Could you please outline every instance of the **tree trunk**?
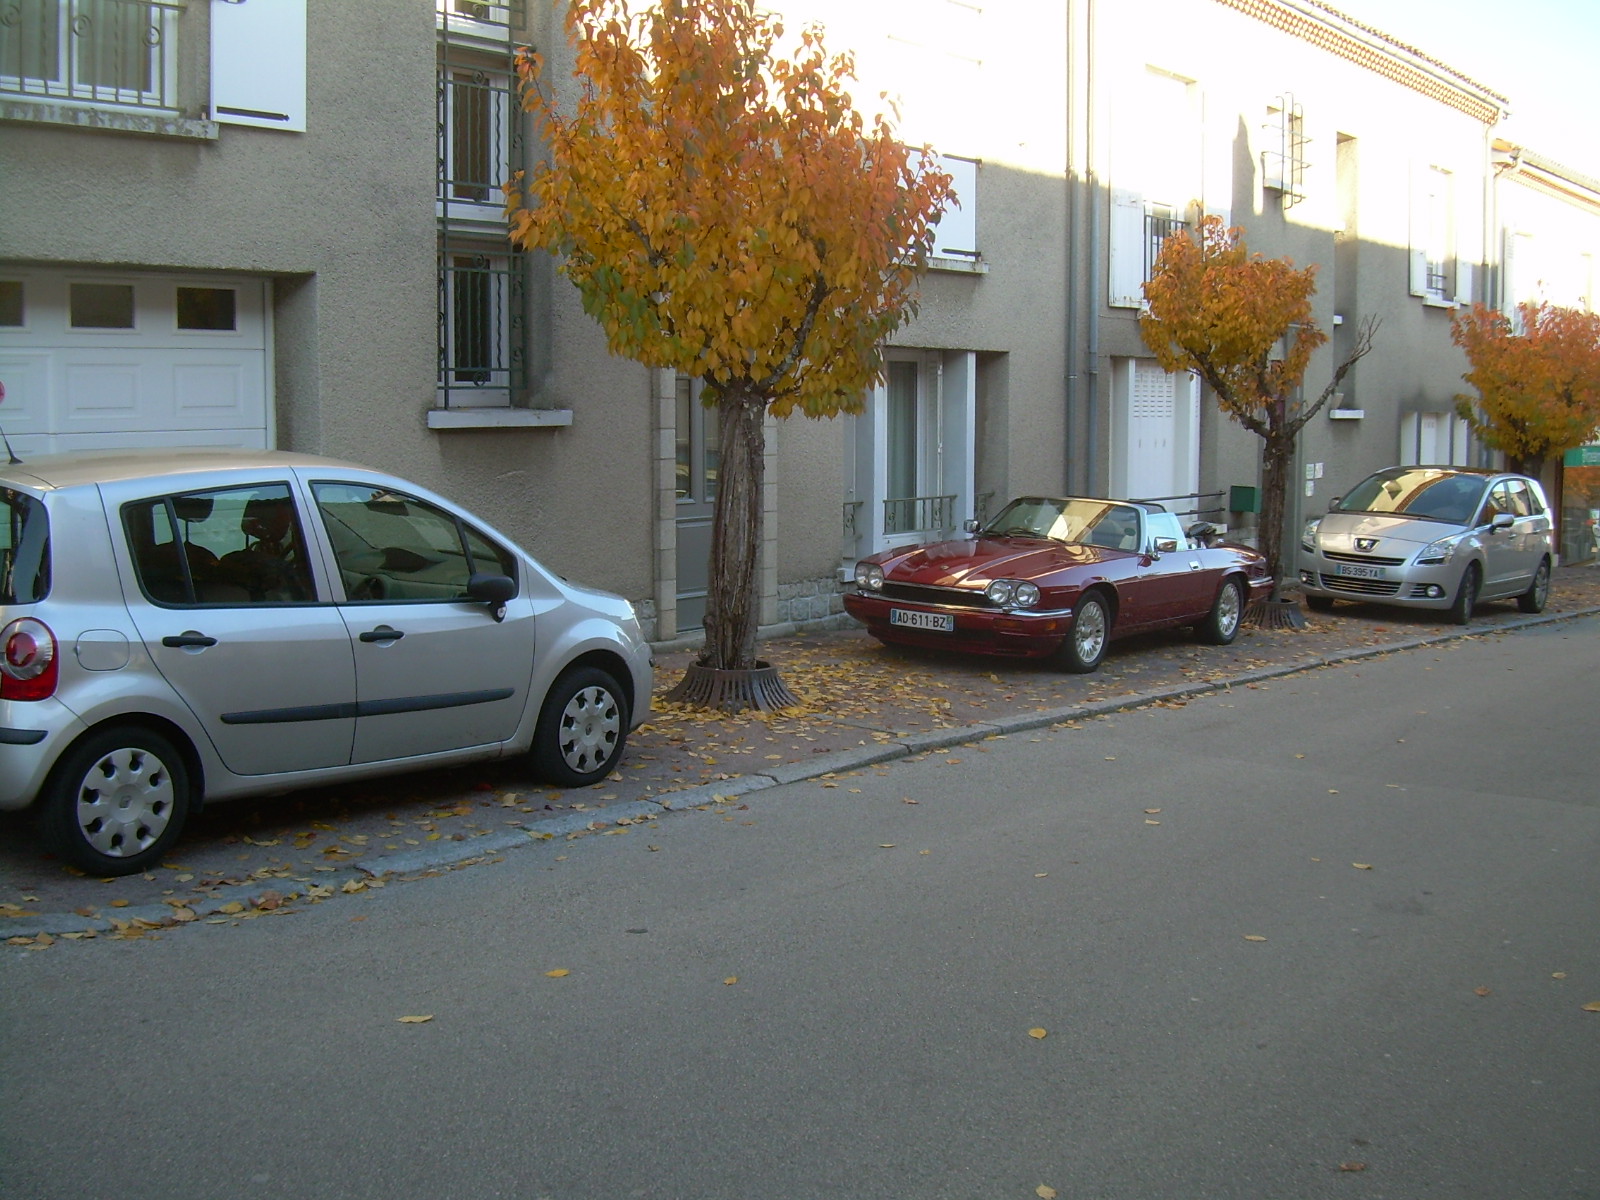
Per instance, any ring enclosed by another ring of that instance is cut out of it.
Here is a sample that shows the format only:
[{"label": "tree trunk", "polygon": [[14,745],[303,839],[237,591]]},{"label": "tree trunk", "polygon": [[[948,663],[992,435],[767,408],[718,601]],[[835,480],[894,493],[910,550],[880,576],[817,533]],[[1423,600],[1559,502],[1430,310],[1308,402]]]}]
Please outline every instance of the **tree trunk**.
[{"label": "tree trunk", "polygon": [[1266,557],[1269,572],[1273,580],[1272,600],[1281,599],[1285,508],[1295,449],[1295,435],[1275,427],[1264,440],[1262,456],[1262,504],[1259,529],[1259,548]]},{"label": "tree trunk", "polygon": [[740,390],[729,390],[719,400],[719,458],[706,615],[703,622],[707,638],[698,664],[711,669],[753,669],[756,665],[755,645],[759,617],[758,570],[764,465],[763,422],[766,398]]}]

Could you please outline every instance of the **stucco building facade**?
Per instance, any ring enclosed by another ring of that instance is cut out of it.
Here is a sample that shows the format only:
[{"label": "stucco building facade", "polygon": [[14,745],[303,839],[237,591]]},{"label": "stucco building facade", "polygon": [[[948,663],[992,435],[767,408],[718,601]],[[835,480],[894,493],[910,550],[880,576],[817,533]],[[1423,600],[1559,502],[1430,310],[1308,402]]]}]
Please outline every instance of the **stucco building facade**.
[{"label": "stucco building facade", "polygon": [[[547,258],[510,252],[500,220],[498,182],[535,152],[515,101],[510,58],[517,44],[535,44],[563,74],[560,10],[542,0],[242,0],[22,0],[20,21],[0,29],[0,379],[7,387],[0,423],[21,454],[75,446],[217,441],[301,449],[385,466],[459,499],[563,572],[635,599],[659,639],[695,631],[703,605],[706,536],[716,479],[714,415],[695,404],[693,382],[616,359]],[[1306,429],[1294,505],[1307,514],[1369,470],[1398,461],[1479,461],[1452,409],[1465,363],[1448,336],[1455,305],[1513,295],[1521,267],[1507,266],[1507,170],[1494,136],[1507,103],[1491,89],[1312,0],[1070,0],[1051,6],[1021,0],[773,0],[786,22],[822,21],[830,48],[855,52],[863,97],[893,94],[907,140],[932,144],[954,176],[961,205],[944,219],[918,317],[887,346],[888,372],[859,417],[769,422],[761,617],[766,624],[833,616],[847,564],[885,545],[952,532],[1016,494],[1060,491],[1169,497],[1247,531],[1258,440],[1224,420],[1194,381],[1161,373],[1137,338],[1140,286],[1163,236],[1212,212],[1242,227],[1253,251],[1319,265],[1316,319],[1332,335],[1305,384],[1318,393],[1363,317],[1382,320],[1375,351],[1348,377],[1337,407]],[[1533,203],[1517,209],[1518,236],[1555,238],[1556,217]]]}]

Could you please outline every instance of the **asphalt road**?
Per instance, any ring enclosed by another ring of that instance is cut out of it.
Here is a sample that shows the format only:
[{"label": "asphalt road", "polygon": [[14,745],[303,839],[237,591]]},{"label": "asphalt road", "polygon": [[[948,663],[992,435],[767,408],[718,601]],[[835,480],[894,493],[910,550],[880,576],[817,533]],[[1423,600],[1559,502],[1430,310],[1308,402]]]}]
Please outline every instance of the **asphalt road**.
[{"label": "asphalt road", "polygon": [[1600,621],[1588,618],[1409,651],[786,786],[573,842],[558,839],[461,872],[233,923],[204,920],[132,941],[106,938],[0,951],[0,1195],[9,1200],[182,1200],[216,1197],[899,1198],[1558,1200],[1600,1197],[1600,1011],[1600,838],[1594,724]]}]

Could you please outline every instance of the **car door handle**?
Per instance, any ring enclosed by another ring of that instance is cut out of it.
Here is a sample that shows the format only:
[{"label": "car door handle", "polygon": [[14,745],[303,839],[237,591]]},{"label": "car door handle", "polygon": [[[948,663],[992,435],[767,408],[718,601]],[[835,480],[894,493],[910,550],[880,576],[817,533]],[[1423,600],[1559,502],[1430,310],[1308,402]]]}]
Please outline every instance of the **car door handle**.
[{"label": "car door handle", "polygon": [[1191,560],[1188,568],[1192,571],[1198,571],[1202,569],[1202,565],[1199,561]]},{"label": "car door handle", "polygon": [[404,632],[387,627],[381,627],[374,630],[363,632],[359,635],[359,641],[367,643],[388,643],[397,641],[404,636]]},{"label": "car door handle", "polygon": [[178,635],[170,635],[162,638],[162,646],[173,648],[209,647],[216,644],[217,639],[196,631],[190,630]]}]

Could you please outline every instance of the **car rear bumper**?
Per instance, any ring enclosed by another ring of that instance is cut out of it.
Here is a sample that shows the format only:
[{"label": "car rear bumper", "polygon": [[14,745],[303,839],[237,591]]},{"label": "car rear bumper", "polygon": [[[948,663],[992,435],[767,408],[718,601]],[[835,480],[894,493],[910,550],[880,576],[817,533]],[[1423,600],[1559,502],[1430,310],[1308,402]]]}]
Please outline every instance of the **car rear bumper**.
[{"label": "car rear bumper", "polygon": [[83,731],[84,725],[78,717],[56,699],[26,702],[10,701],[0,702],[0,812],[21,809],[31,804],[41,790],[62,747]]}]

